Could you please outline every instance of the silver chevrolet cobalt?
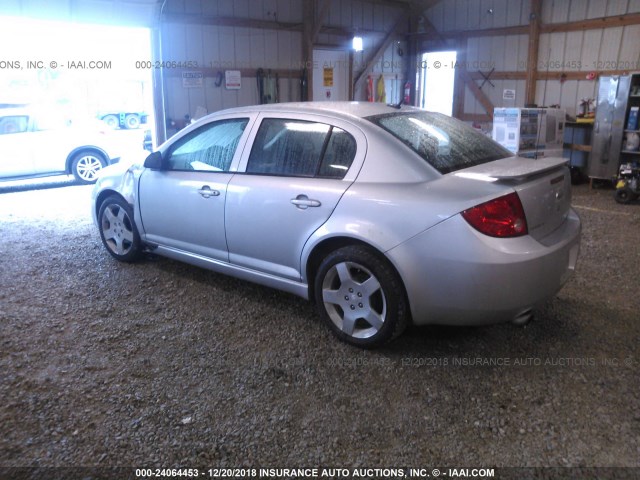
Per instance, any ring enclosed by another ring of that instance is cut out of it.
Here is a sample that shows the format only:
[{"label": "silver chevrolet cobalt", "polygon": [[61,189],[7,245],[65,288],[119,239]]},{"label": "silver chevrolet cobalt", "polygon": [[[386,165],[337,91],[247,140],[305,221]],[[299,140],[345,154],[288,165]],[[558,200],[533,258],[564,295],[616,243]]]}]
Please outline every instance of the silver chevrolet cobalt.
[{"label": "silver chevrolet cobalt", "polygon": [[571,208],[570,174],[563,158],[524,159],[515,157],[492,140],[455,119],[411,107],[366,103],[290,103],[237,108],[209,115],[175,135],[141,164],[123,162],[104,170],[93,191],[93,216],[107,251],[119,261],[134,261],[144,250],[285,291],[316,301],[321,317],[341,340],[362,347],[377,347],[399,335],[408,324],[474,325],[508,321],[525,323],[536,307],[559,291],[577,265],[581,227],[580,219]]}]

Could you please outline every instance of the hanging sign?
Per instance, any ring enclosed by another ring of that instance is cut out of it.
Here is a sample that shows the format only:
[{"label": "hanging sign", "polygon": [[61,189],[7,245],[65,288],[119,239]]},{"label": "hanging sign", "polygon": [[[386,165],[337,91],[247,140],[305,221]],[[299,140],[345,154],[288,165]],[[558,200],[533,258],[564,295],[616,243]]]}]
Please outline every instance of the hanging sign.
[{"label": "hanging sign", "polygon": [[325,67],[323,69],[323,86],[326,87],[333,87],[334,83],[334,69]]},{"label": "hanging sign", "polygon": [[506,100],[515,100],[516,96],[516,90],[514,89],[504,89],[503,92],[503,99]]},{"label": "hanging sign", "polygon": [[182,79],[183,87],[186,88],[203,87],[203,73],[195,71],[182,72]]},{"label": "hanging sign", "polygon": [[241,89],[241,70],[226,70],[225,73],[225,89]]}]

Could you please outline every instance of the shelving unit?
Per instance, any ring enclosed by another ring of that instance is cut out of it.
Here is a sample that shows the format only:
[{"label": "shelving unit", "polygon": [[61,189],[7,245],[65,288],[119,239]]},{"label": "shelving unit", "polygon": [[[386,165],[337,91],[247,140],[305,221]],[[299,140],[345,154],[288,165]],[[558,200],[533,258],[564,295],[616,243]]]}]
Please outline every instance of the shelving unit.
[{"label": "shelving unit", "polygon": [[[629,100],[626,109],[624,136],[620,160],[620,164],[637,161],[640,154],[640,149],[630,150],[627,149],[627,137],[632,134],[640,135],[640,120],[639,115],[636,115],[634,122],[631,122],[631,111],[633,107],[639,107],[636,109],[640,110],[640,74],[631,74]],[[638,146],[640,147],[640,141]]]}]

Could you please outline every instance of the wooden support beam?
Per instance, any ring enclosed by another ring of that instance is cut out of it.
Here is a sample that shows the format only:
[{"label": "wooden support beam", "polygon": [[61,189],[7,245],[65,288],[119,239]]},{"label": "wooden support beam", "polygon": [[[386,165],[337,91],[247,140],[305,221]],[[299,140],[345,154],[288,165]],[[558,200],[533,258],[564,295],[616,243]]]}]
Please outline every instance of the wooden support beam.
[{"label": "wooden support beam", "polygon": [[[300,70],[290,69],[275,69],[263,68],[265,74],[269,72],[274,76],[277,74],[280,78],[291,78],[300,79]],[[162,69],[166,78],[181,78],[183,72],[189,72],[195,69],[176,68],[174,69]],[[202,73],[205,78],[217,78],[219,72],[224,71],[224,68],[197,68],[196,70]],[[255,78],[257,74],[257,69],[253,68],[234,68],[234,70],[238,70],[243,78]]]},{"label": "wooden support beam", "polygon": [[603,17],[581,21],[546,24],[541,25],[540,32],[545,33],[566,32],[596,29],[617,27],[640,24],[640,14],[636,13],[637,14],[628,14],[620,16],[615,16]]},{"label": "wooden support beam", "polygon": [[306,65],[312,66],[307,68],[306,97],[302,94],[301,101],[309,101],[313,99],[313,83],[312,79],[313,71],[313,38],[315,6],[315,0],[303,0],[303,19],[302,42],[302,58]]},{"label": "wooden support beam", "polygon": [[408,14],[402,13],[390,31],[375,51],[370,55],[365,63],[365,67],[358,73],[353,83],[355,91],[365,79],[367,74],[375,64],[382,56],[391,43],[396,39],[400,31],[406,24],[408,20]]},{"label": "wooden support beam", "polygon": [[[163,14],[161,22],[170,23],[235,27],[263,29],[281,31],[303,31],[304,23],[297,23],[265,20],[242,18],[209,16],[205,15],[185,14]],[[345,39],[352,38],[355,33],[359,33],[364,35],[371,34],[385,34],[386,30],[381,30],[358,28],[353,28],[338,26],[323,25],[324,19],[320,24],[318,33],[323,33],[342,37]]]},{"label": "wooden support beam", "polygon": [[457,52],[456,61],[458,63],[458,67],[454,71],[454,84],[453,107],[453,116],[456,118],[461,118],[464,113],[464,109],[465,91],[466,91],[464,78],[463,74],[463,70],[466,71],[466,63],[467,39],[459,39],[457,43],[456,52]]},{"label": "wooden support beam", "polygon": [[[640,25],[640,14],[628,14],[620,16],[601,17],[582,21],[544,24],[540,24],[540,33],[550,33],[579,31],[635,25]],[[441,34],[441,37],[446,40],[452,40],[466,38],[471,38],[501,36],[524,35],[530,33],[530,25],[520,25],[516,26],[502,27],[484,29],[448,31]],[[416,36],[418,40],[429,40],[433,38],[430,33],[417,33],[409,35]]]},{"label": "wooden support beam", "polygon": [[493,118],[494,105],[486,95],[472,78],[466,70],[462,69],[461,68],[460,73],[462,78],[467,87],[468,87],[474,96],[483,107],[492,122]]},{"label": "wooden support beam", "polygon": [[542,8],[542,0],[530,0],[529,33],[527,64],[525,91],[525,105],[535,103],[537,66],[539,50],[540,23]]},{"label": "wooden support beam", "polygon": [[180,14],[172,13],[170,14],[163,14],[161,18],[162,22],[170,23],[191,24],[236,27],[266,29],[273,30],[296,31],[302,31],[304,25],[300,23],[281,22],[276,21],[253,19],[244,18],[222,17],[202,15],[186,14]]},{"label": "wooden support beam", "polygon": [[[537,71],[535,78],[537,80],[579,80],[586,80],[586,75],[590,72],[584,71]],[[490,79],[501,80],[527,80],[527,72],[523,71],[503,71],[501,72],[493,72]],[[629,70],[596,70],[595,72],[598,76],[627,75],[632,72]],[[474,80],[483,80],[484,78],[480,72],[469,72],[469,76]]]},{"label": "wooden support beam", "polygon": [[[440,34],[443,40],[452,40],[465,39],[475,37],[500,36],[517,35],[527,34],[529,31],[529,27],[525,25],[526,26],[515,26],[473,30],[461,30],[445,32]],[[417,37],[420,40],[432,40],[433,38],[431,33],[419,33],[410,35]]]},{"label": "wooden support beam", "polygon": [[311,41],[313,45],[317,42],[317,38],[325,22],[328,15],[331,4],[331,0],[319,0],[320,2],[317,14],[317,16],[314,20],[313,27],[311,34]]},{"label": "wooden support beam", "polygon": [[[408,57],[407,66],[407,79],[412,85],[410,96],[410,105],[417,105],[417,98],[416,94],[417,90],[417,76],[419,59],[418,42],[417,38],[414,36],[409,36],[407,39],[407,53]],[[410,10],[409,27],[410,32],[416,32],[419,24],[418,21],[420,17],[419,12],[416,9]]]},{"label": "wooden support beam", "polygon": [[[528,74],[524,71],[512,71],[496,72],[494,71],[491,75],[491,80],[526,80]],[[469,72],[470,77],[474,80],[484,80],[484,78],[478,70],[474,72]]]}]

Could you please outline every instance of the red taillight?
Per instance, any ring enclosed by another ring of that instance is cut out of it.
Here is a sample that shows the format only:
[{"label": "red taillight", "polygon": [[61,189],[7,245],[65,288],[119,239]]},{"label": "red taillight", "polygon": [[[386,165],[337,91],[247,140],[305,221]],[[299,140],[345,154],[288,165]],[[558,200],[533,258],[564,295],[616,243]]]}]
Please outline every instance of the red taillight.
[{"label": "red taillight", "polygon": [[526,218],[521,202],[517,194],[515,192],[465,210],[462,215],[469,224],[482,233],[489,236],[502,238],[523,236],[528,233]]}]

